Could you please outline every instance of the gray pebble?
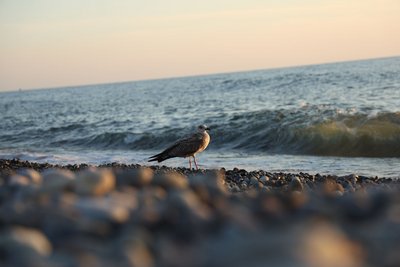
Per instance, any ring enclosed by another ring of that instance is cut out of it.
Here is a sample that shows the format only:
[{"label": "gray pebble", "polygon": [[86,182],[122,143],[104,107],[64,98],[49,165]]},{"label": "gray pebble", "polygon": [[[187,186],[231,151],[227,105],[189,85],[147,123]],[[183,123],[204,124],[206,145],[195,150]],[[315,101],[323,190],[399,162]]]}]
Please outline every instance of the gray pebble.
[{"label": "gray pebble", "polygon": [[261,176],[259,180],[261,180],[259,181],[265,185],[269,180],[269,177],[264,175],[262,176]]},{"label": "gray pebble", "polygon": [[75,174],[72,172],[68,170],[56,169],[51,169],[47,170],[42,173],[43,181],[41,189],[44,191],[49,192],[54,192],[66,189],[72,187],[73,183],[75,179]]},{"label": "gray pebble", "polygon": [[129,218],[130,210],[137,205],[135,197],[132,201],[132,197],[125,196],[122,200],[115,197],[103,198],[93,198],[81,197],[73,204],[73,208],[80,212],[81,216],[80,220],[76,222],[79,223],[85,228],[96,227],[98,221],[99,223],[108,222],[112,222],[123,223]]},{"label": "gray pebble", "polygon": [[299,178],[297,176],[293,176],[290,183],[289,184],[288,190],[289,189],[291,191],[295,191],[302,192],[303,190],[303,185]]},{"label": "gray pebble", "polygon": [[113,173],[109,170],[105,169],[90,169],[79,172],[77,175],[77,179],[75,181],[75,189],[78,194],[85,195],[96,195],[98,196],[103,195],[113,190],[115,186],[115,177]]},{"label": "gray pebble", "polygon": [[27,177],[30,181],[31,183],[36,184],[41,184],[43,179],[42,178],[41,174],[37,171],[32,169],[23,169],[16,172],[20,175]]},{"label": "gray pebble", "polygon": [[137,187],[140,187],[145,186],[150,184],[154,176],[154,172],[151,168],[143,167],[139,167],[139,168],[127,170],[120,171],[116,174],[117,184],[118,186],[129,185]]},{"label": "gray pebble", "polygon": [[169,188],[180,189],[185,189],[188,187],[189,183],[187,177],[177,172],[171,171],[169,171],[165,173],[159,173],[154,176],[153,181],[153,185],[160,186],[167,189]]},{"label": "gray pebble", "polygon": [[9,180],[9,185],[14,186],[26,186],[30,185],[30,179],[25,176],[17,174],[11,176]]},{"label": "gray pebble", "polygon": [[254,177],[252,176],[250,179],[249,183],[250,184],[248,185],[253,187],[257,185],[258,186],[259,181]]},{"label": "gray pebble", "polygon": [[41,232],[37,230],[32,228],[20,227],[15,226],[10,229],[3,230],[0,234],[0,250],[11,250],[7,253],[16,253],[19,255],[23,256],[23,250],[30,252],[32,251],[42,256],[49,256],[52,251],[52,246],[46,236]]}]

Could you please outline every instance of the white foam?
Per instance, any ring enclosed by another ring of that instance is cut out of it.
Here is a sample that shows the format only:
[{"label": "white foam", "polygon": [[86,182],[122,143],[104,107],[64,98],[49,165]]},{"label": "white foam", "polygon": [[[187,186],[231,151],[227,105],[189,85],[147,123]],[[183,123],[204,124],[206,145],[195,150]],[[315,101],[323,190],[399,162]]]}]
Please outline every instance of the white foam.
[{"label": "white foam", "polygon": [[[291,172],[295,173],[302,172],[313,174],[319,173],[322,174],[345,175],[352,173],[360,175],[398,178],[400,173],[400,158],[356,158],[334,157],[325,157],[294,155],[270,154],[249,154],[241,152],[207,151],[196,157],[200,167],[209,169],[220,168],[232,169],[236,167],[248,170],[264,170],[272,172]],[[147,162],[147,158],[158,151],[93,151],[85,153],[71,152],[66,152],[62,154],[8,151],[1,150],[0,153],[0,158],[7,159],[19,158],[20,159],[35,162],[65,165],[70,164],[79,164],[83,163],[96,165],[115,162],[123,164],[137,164],[150,166],[155,164],[176,167],[188,167],[188,159],[179,158],[175,158],[159,163]]]}]

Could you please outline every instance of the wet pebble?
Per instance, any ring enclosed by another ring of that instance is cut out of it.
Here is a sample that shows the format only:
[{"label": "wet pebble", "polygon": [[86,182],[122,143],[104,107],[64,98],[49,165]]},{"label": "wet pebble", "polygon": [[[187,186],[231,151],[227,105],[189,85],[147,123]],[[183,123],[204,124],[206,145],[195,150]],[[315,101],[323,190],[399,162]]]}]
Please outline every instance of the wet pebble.
[{"label": "wet pebble", "polygon": [[259,181],[265,185],[265,183],[266,185],[269,180],[269,177],[264,175],[260,177]]},{"label": "wet pebble", "polygon": [[293,176],[291,179],[291,181],[288,188],[290,191],[294,191],[301,192],[303,191],[303,185],[299,178],[297,176]]}]

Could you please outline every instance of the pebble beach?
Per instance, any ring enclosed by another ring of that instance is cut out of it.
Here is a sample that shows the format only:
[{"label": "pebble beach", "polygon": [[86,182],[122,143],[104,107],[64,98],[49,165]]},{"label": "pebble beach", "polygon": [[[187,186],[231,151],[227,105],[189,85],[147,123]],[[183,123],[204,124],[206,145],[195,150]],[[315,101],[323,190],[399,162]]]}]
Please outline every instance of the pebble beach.
[{"label": "pebble beach", "polygon": [[396,179],[352,175],[342,176],[299,173],[272,173],[264,170],[248,171],[242,169],[190,170],[186,168],[172,168],[164,166],[145,166],[114,163],[93,166],[85,164],[69,165],[56,165],[16,160],[0,160],[0,266],[141,266],[145,267],[162,266],[301,266],[400,266],[400,182]]},{"label": "pebble beach", "polygon": [[154,1],[50,1],[0,1],[0,76],[0,267],[400,267],[400,46],[399,23],[400,0],[374,1]]}]

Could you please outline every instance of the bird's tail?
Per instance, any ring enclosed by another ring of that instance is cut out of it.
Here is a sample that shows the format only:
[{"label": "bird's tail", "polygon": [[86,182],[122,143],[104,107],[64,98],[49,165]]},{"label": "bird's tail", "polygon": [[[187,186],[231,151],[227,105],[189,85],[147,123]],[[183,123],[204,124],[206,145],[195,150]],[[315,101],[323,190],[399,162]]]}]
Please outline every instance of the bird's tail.
[{"label": "bird's tail", "polygon": [[149,162],[155,161],[160,162],[164,161],[165,160],[170,158],[168,154],[166,153],[161,153],[150,157],[148,161]]}]

